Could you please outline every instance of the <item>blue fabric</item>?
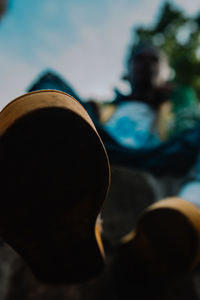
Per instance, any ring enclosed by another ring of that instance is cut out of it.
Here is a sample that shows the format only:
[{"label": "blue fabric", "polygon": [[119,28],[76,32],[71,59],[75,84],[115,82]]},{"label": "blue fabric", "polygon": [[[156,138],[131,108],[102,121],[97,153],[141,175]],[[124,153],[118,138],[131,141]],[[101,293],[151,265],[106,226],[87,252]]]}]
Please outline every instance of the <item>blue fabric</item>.
[{"label": "blue fabric", "polygon": [[146,149],[134,150],[123,147],[109,143],[108,144],[104,141],[111,163],[116,163],[148,171],[155,175],[165,175],[182,176],[186,175],[190,168],[194,165],[199,151],[200,131],[200,126],[199,126],[193,130],[188,130],[184,132],[179,136],[171,140],[170,141],[152,149]]},{"label": "blue fabric", "polygon": [[[184,176],[195,163],[199,151],[200,133],[200,126],[198,126],[194,129],[184,131],[178,137],[174,138],[167,142],[149,149],[133,149],[120,145],[105,129],[100,123],[95,113],[91,104],[83,101],[71,87],[68,83],[66,83],[53,73],[52,72],[50,77],[49,73],[38,79],[38,81],[28,90],[31,91],[45,89],[55,89],[63,91],[71,95],[80,101],[80,102],[88,112],[96,127],[102,139],[108,153],[111,164],[116,163],[139,169],[148,171],[155,175],[163,176],[162,175]],[[120,103],[127,99],[118,92],[115,103]]]},{"label": "blue fabric", "polygon": [[148,148],[152,148],[161,144],[157,129],[155,125],[157,116],[155,111],[147,104],[143,102],[137,101],[124,101],[118,105],[115,112],[111,118],[104,125],[104,127],[115,140],[119,142],[120,145],[128,147],[134,149]]},{"label": "blue fabric", "polygon": [[44,72],[43,73],[43,74],[37,78],[36,79],[32,85],[27,89],[27,92],[30,92],[39,90],[43,90],[52,89],[61,91],[66,93],[70,95],[80,102],[87,111],[94,123],[95,123],[96,120],[94,112],[91,104],[83,101],[78,94],[72,87],[70,83],[67,82],[63,79],[57,74],[54,71],[48,70]]}]

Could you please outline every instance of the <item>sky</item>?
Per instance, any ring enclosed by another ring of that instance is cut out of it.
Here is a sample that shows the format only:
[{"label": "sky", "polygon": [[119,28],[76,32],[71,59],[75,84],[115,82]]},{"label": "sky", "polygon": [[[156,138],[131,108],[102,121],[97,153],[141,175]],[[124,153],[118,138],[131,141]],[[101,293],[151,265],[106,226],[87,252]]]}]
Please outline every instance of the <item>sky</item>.
[{"label": "sky", "polygon": [[[113,96],[113,89],[117,87],[124,92],[128,91],[128,87],[120,78],[125,70],[125,61],[132,38],[134,26],[143,24],[149,26],[154,22],[159,15],[159,11],[165,0],[68,0],[9,0],[9,5],[6,13],[0,23],[0,110],[13,99],[25,93],[27,89],[41,73],[48,69],[54,70],[58,74],[69,82],[79,95],[84,99],[94,98],[100,101],[105,100],[111,100]],[[183,8],[187,13],[193,15],[200,11],[200,0],[170,0],[176,5]]]}]

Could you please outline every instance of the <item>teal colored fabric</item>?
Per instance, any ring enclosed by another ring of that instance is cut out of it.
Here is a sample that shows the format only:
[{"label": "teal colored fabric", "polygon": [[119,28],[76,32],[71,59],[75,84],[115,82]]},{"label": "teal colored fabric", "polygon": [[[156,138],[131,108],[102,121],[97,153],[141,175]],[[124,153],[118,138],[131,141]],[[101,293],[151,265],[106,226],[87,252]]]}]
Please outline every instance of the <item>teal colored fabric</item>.
[{"label": "teal colored fabric", "polygon": [[[88,112],[94,123],[98,132],[102,139],[107,151],[111,164],[116,163],[128,166],[134,168],[147,171],[160,176],[170,174],[174,176],[182,176],[186,174],[195,163],[199,151],[200,137],[200,126],[198,122],[195,123],[195,126],[189,127],[181,125],[180,134],[171,138],[169,141],[158,146],[153,147],[149,149],[133,149],[120,145],[105,129],[99,121],[90,103],[84,102],[71,87],[60,79],[59,76],[52,73],[52,75],[44,76],[38,79],[32,87],[30,91],[45,89],[57,89],[66,92],[70,94],[80,101],[80,102]],[[190,88],[186,87],[179,90],[176,90],[172,96],[173,106],[174,111],[177,117],[183,107],[196,107],[196,103],[197,99]],[[119,93],[117,93],[116,104],[121,103],[127,98]]]},{"label": "teal colored fabric", "polygon": [[191,87],[185,86],[180,86],[173,91],[170,98],[172,105],[172,109],[173,119],[171,127],[169,134],[169,138],[175,136],[188,129],[190,129],[194,128],[200,124],[200,120],[199,103],[197,96],[195,92]]}]

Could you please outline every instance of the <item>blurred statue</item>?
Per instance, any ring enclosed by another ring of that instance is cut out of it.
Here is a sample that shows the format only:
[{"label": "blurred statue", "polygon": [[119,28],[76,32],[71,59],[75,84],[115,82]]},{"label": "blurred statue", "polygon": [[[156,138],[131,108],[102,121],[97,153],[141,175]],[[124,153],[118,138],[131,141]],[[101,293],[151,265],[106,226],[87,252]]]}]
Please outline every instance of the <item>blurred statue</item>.
[{"label": "blurred statue", "polygon": [[5,12],[8,0],[0,0],[0,19],[1,19]]},{"label": "blurred statue", "polygon": [[99,115],[106,129],[120,144],[133,148],[133,149],[154,147],[187,129],[195,128],[199,121],[200,114],[198,108],[198,100],[194,90],[187,86],[181,86],[173,84],[169,82],[170,69],[167,58],[162,51],[148,44],[142,44],[135,49],[128,60],[127,73],[123,78],[129,82],[131,90],[128,95],[123,95],[117,91],[116,98],[108,104],[102,106],[100,103]]},{"label": "blurred statue", "polygon": [[[169,83],[170,70],[166,56],[158,49],[150,45],[141,45],[129,56],[127,73],[123,78],[129,81],[131,90],[128,96],[118,92],[115,99],[108,103],[84,102],[69,84],[53,71],[46,72],[30,87],[29,91],[49,89],[60,90],[77,99],[88,112],[94,123],[99,134],[89,128],[87,122],[78,127],[75,117],[66,111],[60,128],[63,138],[57,143],[58,134],[53,127],[60,125],[60,117],[55,118],[55,114],[45,123],[41,117],[35,123],[28,117],[33,131],[38,128],[40,149],[46,154],[37,159],[34,140],[35,134],[31,134],[24,123],[22,131],[19,125],[19,132],[11,137],[11,146],[15,140],[15,147],[11,148],[9,142],[5,152],[7,161],[2,154],[2,163],[4,174],[3,194],[13,200],[20,185],[25,186],[25,191],[19,195],[25,199],[22,208],[26,207],[30,215],[34,212],[32,219],[23,214],[27,220],[40,231],[40,222],[47,224],[43,230],[42,241],[33,245],[48,245],[43,254],[45,263],[50,253],[51,264],[43,265],[43,260],[37,265],[49,276],[53,276],[60,284],[62,276],[77,276],[78,266],[83,270],[80,281],[89,270],[90,263],[94,268],[96,259],[88,247],[83,248],[83,237],[87,240],[88,234],[84,230],[83,224],[99,227],[100,221],[92,215],[92,222],[87,223],[96,203],[103,219],[103,230],[102,235],[107,261],[106,267],[100,276],[76,286],[62,287],[48,287],[35,280],[21,260],[15,267],[7,299],[13,299],[17,295],[22,299],[58,299],[82,299],[124,299],[133,294],[135,299],[163,299],[163,294],[171,281],[194,269],[200,261],[199,254],[200,226],[199,222],[200,172],[198,155],[200,134],[198,101],[194,91],[189,87]],[[100,142],[99,135],[103,141],[110,159],[112,176],[111,186],[107,199],[101,208],[97,200],[106,179],[103,162],[98,158],[99,151],[98,147],[93,148],[90,133],[95,133]],[[27,132],[29,149],[33,155],[32,164],[36,180],[32,181],[26,176],[12,176],[16,188],[9,190],[11,172],[9,167],[16,168],[16,175],[21,168],[15,167],[21,158],[29,173],[29,154],[27,157],[27,147],[18,147],[19,137],[24,142],[23,132]],[[77,242],[75,251],[70,251],[73,259],[65,260],[71,256],[60,250],[63,242],[67,250],[73,238],[66,239],[67,229],[72,230],[75,220],[79,225],[80,215],[83,223],[74,232],[75,238],[80,239],[80,246]],[[44,195],[49,184],[45,184],[47,177],[51,179],[50,188],[58,187],[55,193],[48,193],[52,200],[51,215],[48,211],[48,197],[41,200],[36,192],[44,191]],[[16,219],[16,228],[24,230],[24,245],[32,248],[30,229],[27,237],[25,226],[20,226],[23,219],[21,214],[20,220]],[[74,202],[73,215],[65,205],[73,199],[75,190],[80,197],[82,205],[78,211]],[[92,167],[91,179],[85,183],[88,164]],[[11,161],[13,148],[19,150],[19,155]],[[73,191],[60,199],[60,187],[66,192]],[[40,104],[40,95],[45,93],[35,93],[35,101]],[[37,208],[41,211],[42,207],[47,213],[41,213],[41,220],[37,215]],[[89,196],[93,187],[97,188],[96,195]],[[71,187],[71,172],[74,176],[74,188]],[[80,252],[87,255],[88,261],[82,259]],[[58,270],[58,260],[61,268],[66,268],[63,273]],[[17,209],[22,210],[16,201],[16,210],[11,211],[13,215]],[[66,270],[72,262],[71,273]],[[24,287],[28,295],[21,295]],[[28,199],[26,190],[32,192]],[[63,157],[67,157],[66,164],[63,164]],[[89,215],[82,215],[85,208]],[[56,243],[52,243],[52,237],[56,237]],[[9,203],[4,206],[10,211]],[[46,94],[54,94],[56,91],[50,91]],[[50,221],[44,222],[44,215]],[[63,206],[57,207],[60,200]],[[55,104],[52,96],[50,103]],[[14,236],[18,244],[18,235]],[[40,257],[41,251],[35,252]],[[50,167],[52,160],[54,168]],[[30,203],[34,204],[30,210]],[[65,230],[61,233],[64,224]],[[68,143],[70,134],[72,138]],[[62,186],[55,183],[61,182]],[[32,183],[33,189],[29,188]],[[5,225],[7,220],[5,215]]]}]

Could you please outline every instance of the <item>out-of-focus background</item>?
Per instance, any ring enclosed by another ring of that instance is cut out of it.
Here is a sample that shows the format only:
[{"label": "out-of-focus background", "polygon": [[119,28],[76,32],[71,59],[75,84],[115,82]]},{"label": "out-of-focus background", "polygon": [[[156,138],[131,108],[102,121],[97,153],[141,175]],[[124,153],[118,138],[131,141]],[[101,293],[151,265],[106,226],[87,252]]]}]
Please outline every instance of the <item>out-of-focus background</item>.
[{"label": "out-of-focus background", "polygon": [[56,0],[0,0],[1,17],[0,22],[0,109],[16,96],[25,92],[30,85],[44,70],[51,69],[58,73],[63,79],[67,79],[82,98],[86,100],[92,98],[100,101],[113,99],[113,89],[117,87],[124,92],[128,91],[128,85],[120,79],[124,75],[127,56],[132,45],[145,38],[152,40],[155,45],[163,47],[169,56],[172,67],[171,77],[195,87],[199,93],[200,80],[197,75],[199,71],[200,55],[199,37],[200,31],[200,5],[199,0],[172,0],[167,2],[163,0],[155,0],[151,1],[145,0],[104,0],[100,1],[86,0]]},{"label": "out-of-focus background", "polygon": [[[70,83],[82,100],[110,101],[114,96],[114,90],[118,89],[125,93],[129,91],[128,83],[122,79],[126,73],[127,59],[133,48],[143,41],[152,43],[165,51],[170,61],[170,80],[194,88],[200,100],[200,0],[100,0],[0,0],[0,110],[14,98],[28,91],[42,74],[49,70],[55,72],[65,82]],[[37,281],[19,255],[0,239],[0,300],[72,300],[127,299],[200,300],[200,267],[193,273],[188,274],[166,287],[162,298],[158,298],[160,294],[158,281],[152,282],[150,277],[144,279],[145,284],[133,283],[133,277],[126,277],[123,272],[115,272],[116,263],[112,256],[118,254],[116,249],[111,247],[105,270],[100,277],[80,286],[47,286]],[[148,184],[148,177],[144,178],[131,170],[116,168],[114,185],[120,189],[113,189],[112,199],[117,199],[116,211],[112,214],[113,206],[107,206],[111,233],[115,232],[114,222],[119,222],[120,229],[128,231],[126,226],[141,210],[140,203],[152,203],[154,195]],[[130,211],[129,217],[124,220],[124,212]],[[115,273],[120,280],[115,282]],[[129,255],[125,265],[129,266]],[[139,197],[141,189],[143,198]],[[133,272],[137,275],[137,271],[128,269]],[[151,178],[151,185],[155,184]],[[173,179],[167,184],[171,185]],[[106,223],[104,218],[104,230]]]}]

